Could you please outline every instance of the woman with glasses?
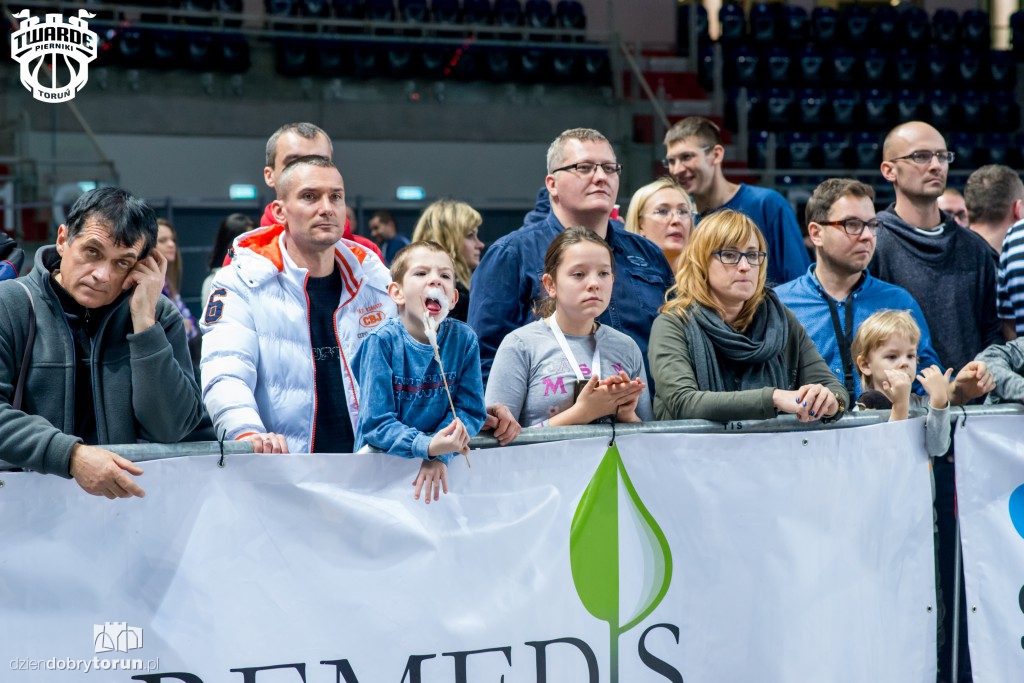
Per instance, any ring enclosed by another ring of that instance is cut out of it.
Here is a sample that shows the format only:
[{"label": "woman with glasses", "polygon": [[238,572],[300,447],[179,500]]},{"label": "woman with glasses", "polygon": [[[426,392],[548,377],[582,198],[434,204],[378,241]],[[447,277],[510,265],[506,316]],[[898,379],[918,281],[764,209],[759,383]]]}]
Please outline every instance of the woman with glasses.
[{"label": "woman with glasses", "polygon": [[758,227],[746,215],[723,209],[705,218],[693,234],[681,260],[675,285],[667,294],[667,301],[653,325],[648,353],[656,392],[653,409],[658,420],[705,419],[721,422],[774,417],[781,413],[795,414],[801,421],[838,420],[850,400],[845,389],[825,363],[794,314],[783,306],[773,291],[766,287],[766,243]]},{"label": "woman with glasses", "polygon": [[672,177],[663,177],[637,190],[630,201],[626,217],[626,229],[649,239],[661,249],[675,273],[679,257],[686,247],[692,226],[692,210],[688,197],[679,184]]}]

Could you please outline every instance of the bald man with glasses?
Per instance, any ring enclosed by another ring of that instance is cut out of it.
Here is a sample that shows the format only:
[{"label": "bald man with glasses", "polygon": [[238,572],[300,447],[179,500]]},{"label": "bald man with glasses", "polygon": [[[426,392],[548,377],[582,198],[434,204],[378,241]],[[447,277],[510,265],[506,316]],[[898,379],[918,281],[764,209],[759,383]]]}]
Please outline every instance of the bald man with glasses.
[{"label": "bald man with glasses", "polygon": [[940,212],[938,200],[945,190],[948,170],[955,157],[947,148],[943,137],[934,127],[922,122],[910,122],[894,128],[884,140],[881,173],[895,188],[896,202],[877,215],[882,227],[870,267],[875,276],[905,288],[920,305],[931,330],[934,347],[945,366],[958,371],[972,361],[979,352],[991,344],[1002,342],[1001,324],[996,312],[996,266],[985,241],[975,233],[962,229],[951,215]]}]

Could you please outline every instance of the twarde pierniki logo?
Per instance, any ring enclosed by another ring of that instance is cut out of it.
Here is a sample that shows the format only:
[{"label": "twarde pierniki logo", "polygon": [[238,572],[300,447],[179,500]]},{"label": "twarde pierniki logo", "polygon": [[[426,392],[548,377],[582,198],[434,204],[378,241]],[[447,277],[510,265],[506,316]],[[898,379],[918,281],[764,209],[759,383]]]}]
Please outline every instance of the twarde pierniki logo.
[{"label": "twarde pierniki logo", "polygon": [[90,30],[85,19],[96,15],[80,9],[77,16],[66,19],[60,14],[46,14],[42,23],[26,9],[13,15],[20,20],[18,29],[11,37],[11,57],[20,64],[20,80],[36,99],[43,102],[53,103],[70,101],[85,85],[88,79],[88,65],[96,58],[98,37]]},{"label": "twarde pierniki logo", "polygon": [[[618,683],[618,661],[619,637],[642,622],[657,607],[668,591],[672,574],[672,556],[666,537],[639,497],[622,462],[617,446],[613,443],[608,449],[586,489],[575,512],[570,531],[570,561],[575,588],[582,603],[593,616],[609,624],[610,683]],[[636,581],[623,581],[625,564],[642,565]],[[628,553],[637,557],[624,557]]]}]

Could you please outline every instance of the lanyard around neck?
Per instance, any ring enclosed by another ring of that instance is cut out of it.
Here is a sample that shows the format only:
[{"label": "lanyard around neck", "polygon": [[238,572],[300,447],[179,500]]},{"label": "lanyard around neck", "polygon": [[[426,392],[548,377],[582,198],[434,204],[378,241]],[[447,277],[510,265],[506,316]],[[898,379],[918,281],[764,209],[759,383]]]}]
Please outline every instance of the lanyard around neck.
[{"label": "lanyard around neck", "polygon": [[[587,380],[584,376],[581,368],[568,344],[564,335],[557,323],[555,315],[553,313],[546,321],[552,330],[556,340],[575,373],[577,380],[582,381]],[[595,336],[595,351],[590,368],[591,372],[591,376],[600,376],[600,352],[597,346],[597,341]]]},{"label": "lanyard around neck", "polygon": [[825,291],[823,286],[819,285],[829,308],[830,316],[842,364],[844,385],[851,397],[855,396],[854,366],[851,352],[854,333],[854,294],[866,280],[866,272],[861,277],[848,294],[845,301],[845,331],[840,323],[837,302]]}]

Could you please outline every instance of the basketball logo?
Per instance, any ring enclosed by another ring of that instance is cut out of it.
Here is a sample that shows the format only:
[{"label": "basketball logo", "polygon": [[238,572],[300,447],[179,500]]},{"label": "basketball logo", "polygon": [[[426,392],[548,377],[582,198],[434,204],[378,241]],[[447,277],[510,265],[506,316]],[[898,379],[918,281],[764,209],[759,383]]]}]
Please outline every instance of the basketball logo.
[{"label": "basketball logo", "polygon": [[47,14],[43,23],[26,9],[13,15],[20,20],[19,28],[11,37],[11,57],[20,64],[20,81],[41,102],[69,102],[88,81],[88,64],[96,58],[98,37],[90,30],[85,19],[96,15],[80,9],[77,16],[65,20],[62,14]]}]

